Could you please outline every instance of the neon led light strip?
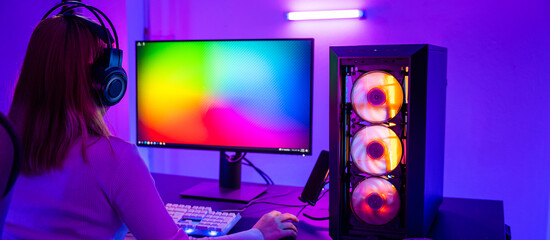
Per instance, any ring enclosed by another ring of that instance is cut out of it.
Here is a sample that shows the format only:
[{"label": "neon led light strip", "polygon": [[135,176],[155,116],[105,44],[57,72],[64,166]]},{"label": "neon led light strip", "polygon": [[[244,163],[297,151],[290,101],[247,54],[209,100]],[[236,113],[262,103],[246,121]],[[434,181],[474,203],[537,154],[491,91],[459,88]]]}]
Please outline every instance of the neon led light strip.
[{"label": "neon led light strip", "polygon": [[332,19],[337,19],[356,18],[360,18],[364,17],[364,11],[356,9],[354,10],[342,10],[320,11],[313,11],[295,12],[291,12],[287,13],[287,20],[309,20]]}]

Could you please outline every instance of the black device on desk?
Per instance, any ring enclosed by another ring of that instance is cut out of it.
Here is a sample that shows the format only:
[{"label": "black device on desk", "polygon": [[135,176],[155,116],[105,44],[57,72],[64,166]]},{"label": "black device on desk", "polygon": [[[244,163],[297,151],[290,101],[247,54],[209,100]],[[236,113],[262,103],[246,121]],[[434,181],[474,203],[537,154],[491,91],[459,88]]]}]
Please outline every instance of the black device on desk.
[{"label": "black device on desk", "polygon": [[323,150],[320,154],[315,165],[305,186],[300,197],[299,198],[302,202],[307,203],[313,206],[315,205],[324,186],[327,180],[329,172],[329,152]]},{"label": "black device on desk", "polygon": [[[137,145],[152,147],[213,150],[220,151],[220,175],[219,184],[204,183],[187,190],[181,195],[245,202],[255,198],[265,191],[265,186],[241,184],[241,153],[253,152],[301,155],[311,155],[312,115],[313,39],[245,39],[239,40],[138,41],[136,43],[137,95]],[[236,152],[234,156],[226,157],[226,152]]]}]

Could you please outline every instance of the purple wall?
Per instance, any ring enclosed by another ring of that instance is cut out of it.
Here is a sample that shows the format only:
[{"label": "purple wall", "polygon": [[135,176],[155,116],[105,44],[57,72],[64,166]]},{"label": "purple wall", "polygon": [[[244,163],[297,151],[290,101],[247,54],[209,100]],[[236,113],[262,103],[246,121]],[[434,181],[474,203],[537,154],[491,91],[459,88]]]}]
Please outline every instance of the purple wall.
[{"label": "purple wall", "polygon": [[[277,184],[304,185],[319,152],[328,147],[328,46],[418,43],[429,43],[448,47],[448,75],[444,195],[455,197],[504,200],[505,222],[511,226],[514,239],[550,239],[549,227],[550,175],[544,171],[549,168],[550,154],[546,153],[549,147],[550,97],[547,92],[550,87],[545,71],[550,65],[550,33],[548,12],[550,3],[545,0],[515,2],[487,1],[363,1],[341,0],[260,1],[246,0],[227,1],[217,0],[206,1],[194,0],[185,1],[169,0],[151,1],[149,12],[143,9],[143,1],[93,1],[115,21],[125,50],[125,60],[131,83],[135,82],[134,54],[133,41],[143,39],[144,13],[150,13],[149,21],[152,39],[284,38],[301,37],[315,37],[315,62],[313,156],[309,157],[260,154],[248,154],[251,160],[270,175]],[[10,37],[1,38],[2,51],[0,65],[3,76],[0,80],[0,111],[7,112],[11,96],[12,87],[19,71],[25,48],[33,28],[47,8],[57,1],[35,1],[0,1],[0,19]],[[216,178],[218,173],[218,154],[214,152],[190,150],[173,150],[141,148],[142,155],[148,160],[152,171]],[[291,22],[285,20],[284,13],[290,10],[342,9],[362,8],[367,10],[367,20],[351,20]],[[123,103],[110,110],[108,117],[115,132],[124,139],[135,140],[135,89],[132,84]],[[243,181],[261,182],[261,178],[244,166]]]},{"label": "purple wall", "polygon": [[[49,0],[47,1],[34,1],[34,7],[28,7],[28,5],[20,3],[16,3],[16,1],[0,1],[0,22],[3,26],[2,35],[0,39],[0,46],[3,46],[0,56],[0,71],[2,75],[0,78],[0,112],[7,114],[11,102],[12,96],[22,63],[28,42],[34,28],[45,13],[48,7],[53,6],[55,1]],[[29,17],[22,17],[23,13]]]}]

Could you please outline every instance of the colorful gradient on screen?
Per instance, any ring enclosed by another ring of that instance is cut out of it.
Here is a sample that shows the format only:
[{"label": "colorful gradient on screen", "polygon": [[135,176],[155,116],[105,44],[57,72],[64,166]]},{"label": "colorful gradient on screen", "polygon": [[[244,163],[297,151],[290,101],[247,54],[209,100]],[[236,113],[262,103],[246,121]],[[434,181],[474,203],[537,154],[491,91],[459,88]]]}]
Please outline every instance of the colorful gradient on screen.
[{"label": "colorful gradient on screen", "polygon": [[136,42],[137,84],[137,132],[138,144],[145,142],[164,143],[168,146],[175,147],[268,152],[289,151],[295,152],[311,150],[312,40],[308,39],[277,40],[229,40]]}]

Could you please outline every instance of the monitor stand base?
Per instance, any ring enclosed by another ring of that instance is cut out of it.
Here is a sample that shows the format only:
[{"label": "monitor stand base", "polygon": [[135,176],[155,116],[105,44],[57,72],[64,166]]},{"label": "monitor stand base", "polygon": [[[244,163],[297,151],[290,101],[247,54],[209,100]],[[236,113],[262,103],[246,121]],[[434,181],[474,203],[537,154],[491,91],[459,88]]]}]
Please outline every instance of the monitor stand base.
[{"label": "monitor stand base", "polygon": [[193,198],[214,200],[229,201],[234,202],[247,203],[263,194],[267,191],[267,186],[259,184],[249,183],[242,183],[240,189],[232,189],[220,187],[218,182],[211,181],[213,182],[207,181],[209,182],[203,182],[192,187],[180,193],[180,197]]}]

